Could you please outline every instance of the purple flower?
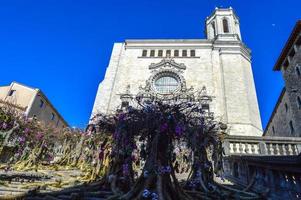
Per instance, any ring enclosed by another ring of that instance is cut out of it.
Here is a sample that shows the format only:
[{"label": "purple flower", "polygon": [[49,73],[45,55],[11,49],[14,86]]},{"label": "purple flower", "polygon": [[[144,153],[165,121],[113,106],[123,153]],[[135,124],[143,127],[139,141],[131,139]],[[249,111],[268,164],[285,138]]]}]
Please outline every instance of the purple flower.
[{"label": "purple flower", "polygon": [[18,138],[18,139],[21,144],[25,142],[25,137],[22,136]]},{"label": "purple flower", "polygon": [[39,132],[38,132],[36,136],[36,139],[39,140],[43,138],[43,133]]},{"label": "purple flower", "polygon": [[30,129],[29,128],[25,128],[24,133],[24,134],[28,134],[30,131]]},{"label": "purple flower", "polygon": [[127,164],[123,164],[122,169],[123,167],[123,174],[124,176],[128,176],[129,174],[129,165]]},{"label": "purple flower", "polygon": [[123,121],[124,120],[126,115],[123,113],[122,112],[119,116],[119,121]]},{"label": "purple flower", "polygon": [[168,125],[169,124],[166,123],[162,124],[160,128],[160,132],[164,132],[168,129]]},{"label": "purple flower", "polygon": [[2,124],[2,128],[5,129],[7,128],[7,125],[4,121]]},{"label": "purple flower", "polygon": [[113,134],[113,139],[116,140],[119,138],[119,132],[116,130]]},{"label": "purple flower", "polygon": [[177,137],[181,137],[183,133],[184,129],[182,125],[178,124],[177,124],[175,128],[175,133]]}]

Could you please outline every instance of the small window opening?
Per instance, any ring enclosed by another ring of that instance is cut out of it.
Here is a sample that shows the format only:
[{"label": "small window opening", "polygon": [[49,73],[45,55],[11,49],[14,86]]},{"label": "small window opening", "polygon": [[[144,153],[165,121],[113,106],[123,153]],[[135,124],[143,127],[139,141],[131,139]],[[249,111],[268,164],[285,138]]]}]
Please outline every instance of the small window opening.
[{"label": "small window opening", "polygon": [[182,56],[185,57],[187,57],[187,50],[183,50],[182,52]]},{"label": "small window opening", "polygon": [[142,55],[142,57],[146,57],[147,55],[147,50],[143,50]]},{"label": "small window opening", "polygon": [[16,90],[10,90],[8,96],[13,96],[15,94]]},{"label": "small window opening", "polygon": [[55,118],[55,114],[53,112],[51,115],[51,120],[54,120]]},{"label": "small window opening", "polygon": [[151,50],[150,55],[152,57],[156,56],[155,55],[155,50]]},{"label": "small window opening", "polygon": [[166,57],[170,57],[171,55],[171,50],[167,50],[166,53]]},{"label": "small window opening", "polygon": [[223,19],[223,27],[224,33],[229,33],[229,29],[228,20],[227,19]]},{"label": "small window opening", "polygon": [[174,57],[178,57],[179,55],[179,50],[174,50]]},{"label": "small window opening", "polygon": [[39,106],[41,109],[44,105],[44,101],[42,100],[40,100],[40,104]]},{"label": "small window opening", "polygon": [[275,134],[275,129],[273,125],[272,127],[272,132],[274,136]]},{"label": "small window opening", "polygon": [[202,104],[202,107],[203,111],[208,112],[209,110],[209,104]]},{"label": "small window opening", "polygon": [[159,50],[158,53],[158,57],[162,57],[163,55],[163,50]]},{"label": "small window opening", "polygon": [[191,50],[190,52],[190,56],[193,57],[195,57],[195,50]]},{"label": "small window opening", "polygon": [[286,102],[285,104],[285,110],[287,113],[288,110],[288,106]]},{"label": "small window opening", "polygon": [[123,101],[121,105],[122,108],[127,108],[129,106],[129,102],[125,101]]}]

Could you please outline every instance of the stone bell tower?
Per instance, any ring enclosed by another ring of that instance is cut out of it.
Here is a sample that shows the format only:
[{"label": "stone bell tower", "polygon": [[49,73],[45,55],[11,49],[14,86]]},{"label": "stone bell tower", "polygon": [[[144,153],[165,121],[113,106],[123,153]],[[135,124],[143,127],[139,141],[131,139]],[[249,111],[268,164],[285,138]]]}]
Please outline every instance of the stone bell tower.
[{"label": "stone bell tower", "polygon": [[235,14],[232,8],[231,7],[227,9],[220,9],[216,8],[212,15],[206,18],[206,31],[207,39],[213,40],[215,39],[227,41],[236,40],[241,40],[241,35],[240,31],[239,20],[237,16]]}]

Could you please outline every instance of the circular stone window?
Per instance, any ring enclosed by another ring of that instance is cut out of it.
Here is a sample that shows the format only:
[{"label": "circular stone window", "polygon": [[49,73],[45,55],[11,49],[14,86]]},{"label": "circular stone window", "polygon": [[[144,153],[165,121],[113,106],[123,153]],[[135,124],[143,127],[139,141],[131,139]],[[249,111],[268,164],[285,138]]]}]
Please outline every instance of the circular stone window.
[{"label": "circular stone window", "polygon": [[178,78],[172,74],[168,74],[170,73],[166,74],[162,74],[155,79],[154,82],[154,87],[156,91],[157,92],[161,94],[170,94],[176,91],[180,86],[180,82]]}]

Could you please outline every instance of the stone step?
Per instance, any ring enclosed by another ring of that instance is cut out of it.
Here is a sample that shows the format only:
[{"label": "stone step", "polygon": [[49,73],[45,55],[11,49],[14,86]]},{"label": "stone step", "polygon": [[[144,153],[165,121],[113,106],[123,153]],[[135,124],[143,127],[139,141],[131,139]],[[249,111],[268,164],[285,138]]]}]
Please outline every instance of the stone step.
[{"label": "stone step", "polygon": [[3,192],[8,192],[13,191],[13,192],[17,191],[18,192],[25,192],[29,190],[30,189],[26,189],[11,187],[1,187],[0,185],[0,193]]}]

